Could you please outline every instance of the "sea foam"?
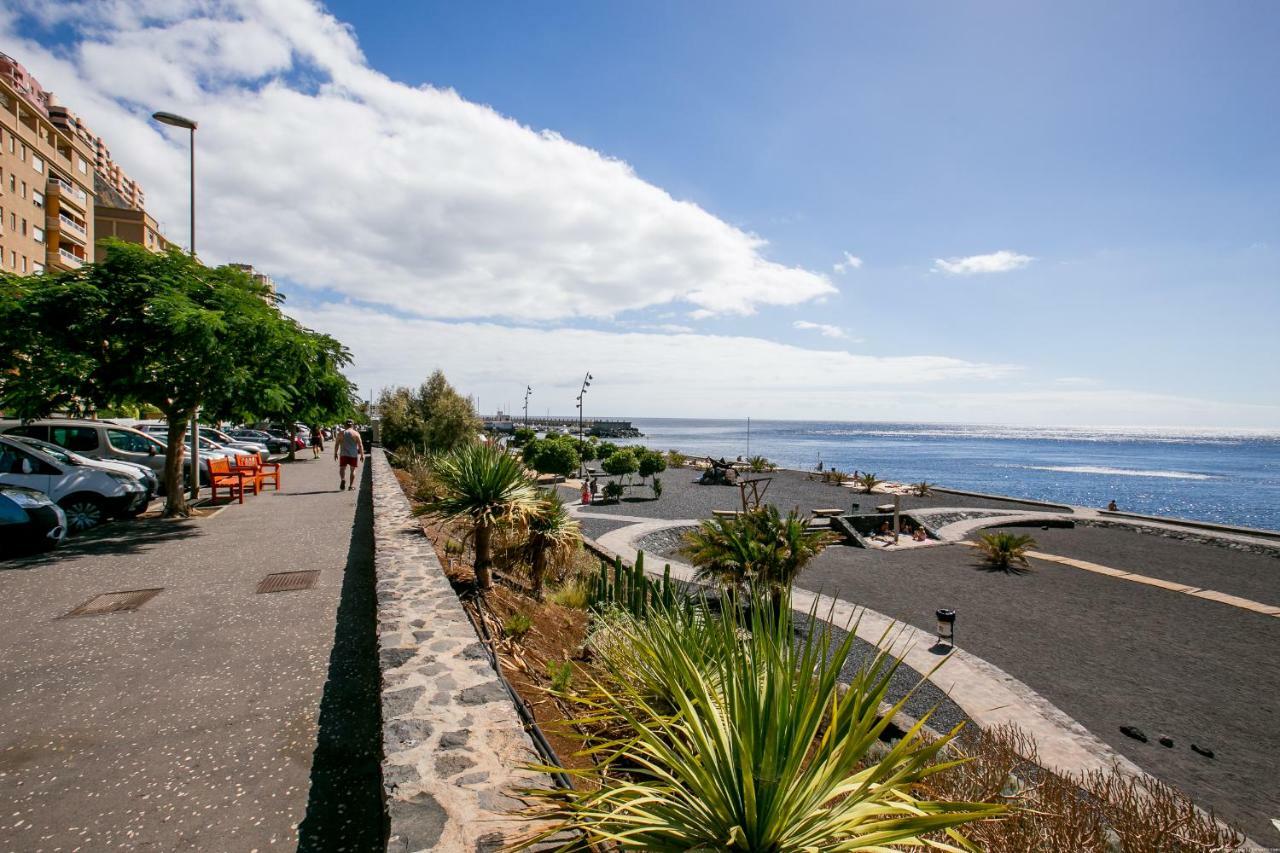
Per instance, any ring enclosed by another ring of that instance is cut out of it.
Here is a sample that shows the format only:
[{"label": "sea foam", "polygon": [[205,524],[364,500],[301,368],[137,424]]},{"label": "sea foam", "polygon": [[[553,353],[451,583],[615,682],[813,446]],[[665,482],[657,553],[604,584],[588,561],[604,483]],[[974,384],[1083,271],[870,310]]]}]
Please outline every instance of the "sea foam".
[{"label": "sea foam", "polygon": [[1200,473],[1176,471],[1124,469],[1105,466],[1019,466],[1032,470],[1040,470],[1067,473],[1143,477],[1172,479],[1203,480],[1217,479],[1214,476]]}]

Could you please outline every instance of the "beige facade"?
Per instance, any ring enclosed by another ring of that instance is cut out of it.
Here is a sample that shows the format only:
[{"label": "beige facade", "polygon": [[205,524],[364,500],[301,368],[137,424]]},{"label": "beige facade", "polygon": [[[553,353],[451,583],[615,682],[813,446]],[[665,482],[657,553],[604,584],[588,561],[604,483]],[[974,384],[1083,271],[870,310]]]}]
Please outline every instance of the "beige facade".
[{"label": "beige facade", "polygon": [[[110,237],[141,245],[154,252],[162,252],[168,249],[171,244],[160,232],[159,227],[155,220],[143,210],[107,206],[100,204],[94,206],[94,225],[95,241]],[[95,245],[94,261],[102,261],[105,250],[99,245]]]},{"label": "beige facade", "polygon": [[242,263],[232,263],[228,265],[246,272],[258,283],[266,286],[272,295],[276,294],[276,290],[273,279],[268,275],[256,270],[252,264]]}]

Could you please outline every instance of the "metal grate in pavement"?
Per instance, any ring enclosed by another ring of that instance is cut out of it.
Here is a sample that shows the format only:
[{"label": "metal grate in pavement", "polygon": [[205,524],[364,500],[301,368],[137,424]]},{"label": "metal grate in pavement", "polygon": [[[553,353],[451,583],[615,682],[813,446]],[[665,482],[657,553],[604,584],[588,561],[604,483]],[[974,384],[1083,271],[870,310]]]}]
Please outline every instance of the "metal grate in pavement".
[{"label": "metal grate in pavement", "polygon": [[270,574],[258,583],[256,592],[260,594],[304,590],[312,588],[318,579],[319,570],[288,572]]},{"label": "metal grate in pavement", "polygon": [[162,588],[147,589],[115,592],[100,594],[82,604],[66,614],[62,618],[98,615],[135,610],[160,593]]}]

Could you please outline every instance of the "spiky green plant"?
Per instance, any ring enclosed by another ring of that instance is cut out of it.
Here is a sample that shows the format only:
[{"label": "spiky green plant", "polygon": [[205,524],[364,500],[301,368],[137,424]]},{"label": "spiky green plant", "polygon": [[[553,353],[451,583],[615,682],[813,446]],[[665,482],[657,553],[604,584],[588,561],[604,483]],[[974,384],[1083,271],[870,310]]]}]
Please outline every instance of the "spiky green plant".
[{"label": "spiky green plant", "polygon": [[749,456],[745,461],[750,471],[756,473],[766,472],[774,470],[775,466],[764,456],[761,455]]},{"label": "spiky green plant", "polygon": [[649,660],[648,679],[590,680],[575,700],[590,721],[614,721],[618,735],[589,749],[598,762],[590,769],[564,771],[588,779],[579,789],[527,791],[539,805],[529,815],[552,822],[519,846],[542,844],[565,830],[576,834],[555,850],[580,850],[583,843],[616,845],[625,850],[666,851],[887,851],[890,845],[920,845],[924,835],[942,833],[949,843],[933,845],[957,851],[967,845],[955,827],[1002,813],[1001,805],[931,801],[918,798],[912,790],[926,778],[956,765],[939,757],[958,729],[932,742],[921,735],[928,715],[888,748],[879,739],[908,698],[879,714],[899,662],[882,652],[843,689],[839,677],[853,650],[853,632],[833,646],[829,626],[813,617],[802,640],[795,641],[790,617],[769,615],[766,607],[752,606],[747,622],[736,607],[714,612],[704,605],[694,618],[651,614],[642,620],[619,613],[611,625],[616,640],[602,651],[607,667],[613,649],[625,650],[630,659]]},{"label": "spiky green plant", "polygon": [[532,628],[532,618],[526,614],[521,612],[511,614],[504,622],[503,627],[504,633],[507,637],[518,640],[524,637]]},{"label": "spiky green plant", "polygon": [[925,481],[921,481],[912,485],[911,488],[913,492],[916,496],[923,497],[930,495],[934,486],[935,485]]},{"label": "spiky green plant", "polygon": [[773,505],[767,504],[759,509],[728,517],[718,517],[703,522],[695,529],[686,534],[684,551],[697,571],[696,578],[702,581],[714,581],[724,586],[739,589],[754,584],[768,590],[776,606],[802,569],[823,550],[829,539],[829,533],[809,530],[805,519],[794,509],[784,518]]},{"label": "spiky green plant", "polygon": [[436,460],[433,471],[440,494],[424,506],[424,512],[443,519],[464,520],[471,525],[474,539],[476,583],[479,588],[485,590],[491,588],[491,537],[497,525],[523,522],[537,507],[537,489],[528,478],[519,460],[490,445],[469,444],[443,455]]},{"label": "spiky green plant", "polygon": [[870,494],[876,486],[880,485],[883,481],[878,478],[874,473],[865,473],[856,478],[856,482],[860,485],[865,493]]},{"label": "spiky green plant", "polygon": [[528,536],[526,554],[530,564],[531,581],[534,597],[540,600],[543,595],[544,580],[548,566],[569,560],[582,544],[581,526],[569,513],[563,501],[555,491],[545,490],[540,493],[535,508],[527,515]]},{"label": "spiky green plant", "polygon": [[552,661],[547,663],[547,672],[549,680],[549,690],[554,693],[563,694],[568,692],[573,683],[574,671],[572,663],[568,660],[559,662]]},{"label": "spiky green plant", "polygon": [[1036,540],[1029,535],[1004,532],[980,534],[976,544],[984,559],[992,568],[1006,570],[1015,564],[1027,568],[1031,567],[1026,553],[1037,546]]}]

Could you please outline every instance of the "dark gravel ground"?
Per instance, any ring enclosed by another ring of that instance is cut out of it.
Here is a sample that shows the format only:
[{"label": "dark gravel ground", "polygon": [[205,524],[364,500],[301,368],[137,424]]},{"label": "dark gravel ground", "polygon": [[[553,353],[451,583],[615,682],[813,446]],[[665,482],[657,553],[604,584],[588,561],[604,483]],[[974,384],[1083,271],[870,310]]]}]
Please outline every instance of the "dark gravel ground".
[{"label": "dark gravel ground", "polygon": [[579,521],[584,533],[591,538],[596,539],[611,531],[627,526],[633,522],[619,521],[614,521],[602,519],[590,518],[580,518]]},{"label": "dark gravel ground", "polygon": [[[661,499],[651,500],[648,486],[631,490],[635,497],[629,497],[616,504],[597,504],[592,507],[593,512],[657,518],[707,518],[716,509],[741,509],[740,490],[734,486],[699,485],[694,482],[700,472],[687,468],[669,470],[661,474],[664,490]],[[874,511],[875,505],[892,502],[892,495],[876,494],[868,495],[846,487],[809,480],[804,473],[790,471],[779,471],[754,476],[773,477],[764,499],[784,512],[796,507],[806,514],[816,508],[838,507],[848,511],[852,502],[860,503],[861,511]],[[903,496],[901,505],[905,509],[920,507],[957,507],[1014,509],[1045,511],[1045,507],[1011,500],[981,498],[939,492],[927,497]]]},{"label": "dark gravel ground", "polygon": [[[1274,767],[1280,748],[1280,669],[1275,662],[1280,620],[1167,591],[1037,560],[1027,574],[992,573],[981,567],[971,550],[957,545],[894,553],[871,552],[849,547],[828,548],[801,577],[798,586],[843,598],[930,631],[934,626],[934,609],[945,605],[958,610],[957,635],[960,646],[1017,676],[1138,765],[1179,788],[1265,844],[1277,840],[1269,819],[1280,814],[1280,777]],[[1142,744],[1119,733],[1122,725],[1135,725],[1147,733],[1151,743]],[[1192,742],[1214,749],[1217,758],[1207,759],[1189,750]],[[1155,738],[1166,733],[1176,741],[1172,750],[1158,745]]]},{"label": "dark gravel ground", "polygon": [[1118,528],[1079,526],[1073,529],[1029,530],[1042,552],[1095,562],[1111,567],[1249,598],[1267,604],[1280,605],[1280,558],[1233,550],[1217,546],[1167,538],[1157,535]]}]

